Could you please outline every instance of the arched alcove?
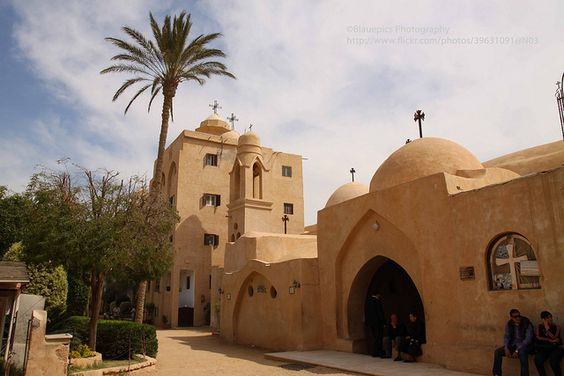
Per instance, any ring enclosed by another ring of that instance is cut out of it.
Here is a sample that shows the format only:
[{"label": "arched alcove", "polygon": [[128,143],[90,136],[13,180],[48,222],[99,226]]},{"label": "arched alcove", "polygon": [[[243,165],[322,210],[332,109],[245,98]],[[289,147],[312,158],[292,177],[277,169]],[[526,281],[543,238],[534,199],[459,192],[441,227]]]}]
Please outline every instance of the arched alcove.
[{"label": "arched alcove", "polygon": [[392,313],[397,313],[403,323],[407,323],[409,313],[413,311],[418,313],[420,319],[424,319],[424,309],[421,297],[412,279],[403,267],[394,261],[384,256],[376,256],[364,264],[355,277],[352,284],[347,303],[348,331],[351,339],[360,343],[360,346],[355,346],[355,352],[368,353],[365,341],[367,334],[365,324],[365,305],[368,297],[374,294],[380,295],[387,320]]},{"label": "arched alcove", "polygon": [[253,165],[253,198],[262,199],[262,169],[259,163],[255,162]]}]

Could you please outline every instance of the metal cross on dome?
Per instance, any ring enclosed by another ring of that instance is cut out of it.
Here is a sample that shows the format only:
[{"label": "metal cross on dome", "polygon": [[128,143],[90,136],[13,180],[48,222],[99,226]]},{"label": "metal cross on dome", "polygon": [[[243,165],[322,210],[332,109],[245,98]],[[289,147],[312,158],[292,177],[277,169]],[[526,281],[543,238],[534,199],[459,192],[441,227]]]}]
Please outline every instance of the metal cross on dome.
[{"label": "metal cross on dome", "polygon": [[234,130],[235,128],[235,122],[239,120],[234,114],[233,112],[230,117],[227,118],[227,119],[231,124],[231,129]]},{"label": "metal cross on dome", "polygon": [[420,109],[416,111],[414,115],[414,121],[418,122],[420,138],[422,138],[422,130],[421,121],[424,121],[425,119],[425,113],[421,110]]},{"label": "metal cross on dome", "polygon": [[218,100],[216,100],[215,99],[213,104],[209,104],[209,108],[210,106],[213,110],[214,114],[218,114],[217,110],[222,108],[217,101]]},{"label": "metal cross on dome", "polygon": [[351,173],[352,177],[352,182],[354,182],[354,175],[356,172],[357,171],[353,168],[355,167],[351,168],[349,172]]}]

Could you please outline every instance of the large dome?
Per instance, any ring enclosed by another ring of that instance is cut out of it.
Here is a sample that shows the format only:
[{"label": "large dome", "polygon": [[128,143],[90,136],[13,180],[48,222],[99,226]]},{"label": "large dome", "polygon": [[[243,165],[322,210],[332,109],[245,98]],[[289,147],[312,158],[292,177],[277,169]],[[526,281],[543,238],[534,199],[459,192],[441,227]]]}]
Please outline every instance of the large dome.
[{"label": "large dome", "polygon": [[340,187],[331,195],[326,204],[325,207],[329,207],[365,194],[369,192],[368,186],[364,184],[356,182],[352,182],[343,185]]},{"label": "large dome", "polygon": [[415,140],[405,145],[390,155],[382,164],[378,169],[371,180],[370,187],[371,192],[388,188],[434,174],[444,172],[455,175],[458,170],[475,170],[484,168],[475,156],[465,148],[460,145],[448,140],[437,138],[427,138],[429,137]]}]

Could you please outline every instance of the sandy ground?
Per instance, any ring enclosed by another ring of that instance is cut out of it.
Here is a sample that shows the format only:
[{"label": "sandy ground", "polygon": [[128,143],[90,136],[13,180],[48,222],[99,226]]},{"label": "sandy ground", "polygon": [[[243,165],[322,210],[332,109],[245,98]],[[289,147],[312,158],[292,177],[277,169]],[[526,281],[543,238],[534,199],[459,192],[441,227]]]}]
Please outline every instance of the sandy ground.
[{"label": "sandy ground", "polygon": [[216,335],[212,335],[207,329],[192,328],[188,330],[161,330],[157,332],[159,343],[159,349],[156,369],[136,371],[133,376],[172,376],[195,375],[217,375],[244,376],[261,375],[274,376],[291,375],[295,376],[324,375],[345,376],[356,375],[322,367],[303,366],[264,359],[263,354],[268,351],[256,348],[231,344],[226,342]]}]

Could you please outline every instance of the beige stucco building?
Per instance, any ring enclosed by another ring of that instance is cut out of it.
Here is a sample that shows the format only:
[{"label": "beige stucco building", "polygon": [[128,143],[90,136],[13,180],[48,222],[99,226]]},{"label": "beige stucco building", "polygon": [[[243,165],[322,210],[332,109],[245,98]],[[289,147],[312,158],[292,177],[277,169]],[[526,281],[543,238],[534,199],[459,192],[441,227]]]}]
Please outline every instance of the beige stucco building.
[{"label": "beige stucco building", "polygon": [[[303,192],[301,156],[280,152],[261,146],[259,137],[253,132],[247,132],[240,136],[226,121],[214,113],[202,122],[195,131],[185,130],[166,148],[164,160],[163,187],[171,203],[178,210],[180,221],[172,238],[174,258],[171,271],[158,281],[153,281],[148,285],[147,301],[155,305],[156,323],[173,327],[206,325],[213,321],[219,299],[217,281],[212,279],[212,268],[219,271],[223,267],[226,242],[238,239],[248,226],[273,233],[284,233],[283,215],[287,214],[286,230],[290,235],[303,232]],[[236,183],[237,189],[229,190]]]},{"label": "beige stucco building", "polygon": [[[195,131],[184,131],[166,150],[164,188],[182,218],[173,236],[174,264],[170,273],[149,288],[149,298],[171,326],[206,325],[211,315],[211,325],[230,341],[276,350],[328,349],[366,353],[367,343],[364,321],[364,304],[368,294],[380,293],[387,316],[395,311],[406,322],[408,313],[414,309],[425,322],[427,339],[421,360],[460,370],[489,374],[494,347],[500,345],[509,309],[516,307],[536,323],[540,310],[549,310],[564,325],[564,142],[560,141],[517,152],[483,163],[464,147],[442,138],[422,138],[402,146],[376,168],[370,184],[348,183],[337,189],[318,213],[318,223],[304,229],[302,167],[300,156],[277,152],[262,146],[258,134],[249,131],[240,136],[215,114],[203,121]],[[505,362],[504,367],[516,369],[517,362]]]},{"label": "beige stucco building", "polygon": [[[369,185],[349,183],[338,189],[318,213],[318,223],[300,235],[273,234],[249,224],[240,238],[226,246],[224,268],[221,280],[220,333],[229,340],[276,350],[330,349],[364,353],[367,347],[364,323],[364,303],[369,293],[381,293],[386,315],[396,311],[405,322],[409,311],[415,310],[425,319],[427,340],[421,360],[443,365],[449,368],[488,374],[491,369],[493,349],[501,344],[509,309],[515,307],[537,323],[540,311],[547,309],[564,325],[564,142],[560,141],[515,153],[482,163],[471,152],[451,141],[435,138],[423,138],[402,146],[378,167]],[[504,367],[515,370],[518,362],[505,362]]]}]

